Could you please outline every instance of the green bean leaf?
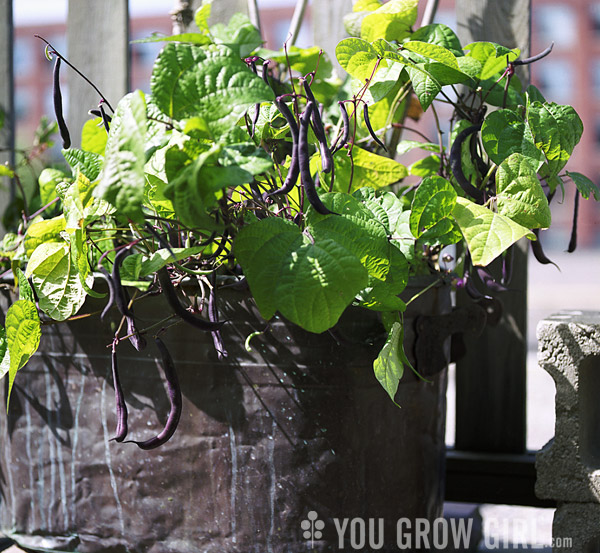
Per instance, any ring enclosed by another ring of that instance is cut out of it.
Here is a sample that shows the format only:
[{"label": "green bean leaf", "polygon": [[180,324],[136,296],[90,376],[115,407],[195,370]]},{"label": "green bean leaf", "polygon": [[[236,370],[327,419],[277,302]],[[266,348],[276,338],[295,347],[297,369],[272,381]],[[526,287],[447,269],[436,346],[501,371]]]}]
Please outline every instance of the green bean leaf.
[{"label": "green bean leaf", "polygon": [[223,45],[203,47],[186,44],[168,43],[157,58],[151,80],[151,89],[155,103],[161,111],[169,117],[176,119],[195,117],[202,119],[211,133],[216,138],[230,130],[244,115],[249,108],[255,104],[273,99],[273,92],[259,76],[255,75],[233,51]]},{"label": "green bean leaf", "polygon": [[8,349],[7,339],[6,335],[6,331],[4,327],[0,326],[0,379],[9,373],[10,367],[10,357]]},{"label": "green bean leaf", "polygon": [[[352,150],[352,159],[341,150],[334,158],[335,169],[334,190],[341,192],[351,192],[365,186],[375,189],[379,189],[395,183],[408,176],[408,170],[404,165],[387,157],[378,155],[363,149],[355,145]],[[311,170],[318,165],[318,157],[314,156],[311,162]],[[322,175],[324,181],[329,186],[329,175]]]},{"label": "green bean leaf", "polygon": [[600,201],[600,190],[598,186],[590,179],[584,175],[580,173],[576,172],[571,172],[567,171],[566,173],[568,176],[575,184],[581,195],[585,199],[589,199],[592,194],[596,201]]},{"label": "green bean leaf", "polygon": [[64,158],[72,169],[73,177],[77,177],[78,173],[80,172],[91,181],[95,181],[99,175],[102,167],[103,157],[97,153],[71,148],[72,149],[62,150]]},{"label": "green bean leaf", "polygon": [[[72,259],[70,245],[65,242],[51,242],[40,244],[32,254],[27,267],[26,276],[31,278],[38,296],[40,309],[57,321],[63,321],[77,313],[82,306],[86,298],[86,292],[81,283],[77,263]],[[87,275],[86,284],[91,288],[93,281],[92,275]]]},{"label": "green bean leaf", "polygon": [[262,316],[269,320],[277,310],[290,321],[311,332],[320,333],[332,327],[360,290],[368,284],[368,274],[362,263],[353,253],[334,240],[326,238],[315,240],[308,228],[303,234],[295,224],[278,218],[270,217],[250,224],[240,231],[234,243],[234,255],[243,268],[251,290]]},{"label": "green bean leaf", "polygon": [[530,159],[518,153],[514,153],[502,162],[498,168],[496,177],[498,213],[527,228],[549,228],[551,221],[551,213],[546,196],[537,177],[536,170],[530,163]]},{"label": "green bean leaf", "polygon": [[391,0],[374,11],[366,15],[362,21],[361,32],[361,38],[371,42],[379,38],[390,40],[400,41],[404,38],[410,35],[411,29],[415,23],[417,18],[417,10],[418,0]]},{"label": "green bean leaf", "polygon": [[19,300],[27,300],[35,304],[35,299],[33,291],[25,275],[21,269],[17,267],[16,272],[19,290]]},{"label": "green bean leaf", "polygon": [[86,121],[83,127],[82,132],[81,144],[82,150],[102,156],[104,155],[107,141],[107,133],[103,125],[101,118],[97,117]]},{"label": "green bean leaf", "polygon": [[28,300],[21,299],[12,304],[7,312],[5,321],[6,329],[6,342],[10,357],[9,372],[9,383],[8,400],[9,400],[15,378],[18,370],[20,370],[37,350],[39,346],[41,335],[41,326],[40,321],[35,303]]},{"label": "green bean leaf", "polygon": [[532,133],[535,144],[544,154],[546,158],[546,166],[542,170],[542,175],[552,177],[557,176],[559,172],[566,164],[583,133],[583,123],[572,106],[560,105],[553,103],[543,103],[536,101],[529,105],[527,111],[527,121]]},{"label": "green bean leaf", "polygon": [[412,203],[410,217],[410,226],[413,236],[430,245],[448,245],[460,241],[461,234],[452,216],[457,199],[457,194],[453,186],[444,178],[437,176],[425,177],[417,189]]},{"label": "green bean leaf", "polygon": [[345,71],[363,84],[367,78],[371,78],[375,67],[379,58],[379,53],[377,49],[373,47],[369,41],[357,38],[348,38],[340,41],[336,47],[336,55],[338,62]]},{"label": "green bean leaf", "polygon": [[449,27],[443,24],[435,23],[421,27],[414,32],[411,36],[411,41],[420,41],[444,47],[456,56],[464,56],[460,42],[455,32]]},{"label": "green bean leaf", "polygon": [[522,237],[526,237],[530,239],[535,239],[535,235],[528,229],[518,224],[506,217],[490,210],[465,198],[459,197],[453,211],[453,215],[460,228],[465,239],[474,265],[481,266],[486,266],[505,251],[514,243]]},{"label": "green bean leaf", "polygon": [[399,384],[404,372],[404,364],[408,362],[404,353],[403,349],[404,329],[402,324],[394,321],[385,344],[373,364],[374,372],[377,379],[393,401],[395,402],[395,398]]},{"label": "green bean leaf", "polygon": [[98,186],[94,189],[94,196],[105,200],[117,209],[120,215],[128,218],[137,223],[143,223],[142,203],[144,198],[145,177],[144,173],[145,155],[144,144],[147,126],[145,97],[141,91],[135,91],[125,96],[119,103],[112,121],[106,147],[106,153],[105,162]]},{"label": "green bean leaf", "polygon": [[261,34],[245,14],[239,12],[232,15],[227,25],[219,22],[211,27],[210,32],[215,43],[226,45],[235,55],[238,59],[246,57],[262,44]]},{"label": "green bean leaf", "polygon": [[482,126],[481,133],[482,141],[485,151],[493,162],[499,165],[514,152],[518,152],[528,158],[530,164],[538,171],[543,161],[543,153],[536,147],[530,127],[526,123],[514,110],[501,109],[488,114]]}]

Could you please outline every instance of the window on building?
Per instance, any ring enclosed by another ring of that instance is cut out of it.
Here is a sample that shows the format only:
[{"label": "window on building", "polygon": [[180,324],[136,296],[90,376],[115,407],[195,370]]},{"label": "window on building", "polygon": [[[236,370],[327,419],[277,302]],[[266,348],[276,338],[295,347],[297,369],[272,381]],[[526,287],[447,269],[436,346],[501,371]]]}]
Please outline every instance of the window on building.
[{"label": "window on building", "polygon": [[573,64],[565,60],[548,57],[542,63],[536,64],[532,69],[533,77],[534,81],[545,97],[550,101],[561,103],[567,103],[572,96],[572,92],[574,80],[574,73]]},{"label": "window on building", "polygon": [[453,29],[457,29],[457,25],[456,13],[454,9],[437,9],[434,19],[434,22],[444,24],[449,27]]},{"label": "window on building", "polygon": [[573,45],[577,39],[577,21],[576,14],[573,8],[566,4],[548,4],[535,7],[533,14],[533,25],[541,44],[548,45],[553,42],[559,47],[568,47]]},{"label": "window on building", "polygon": [[[270,46],[276,49],[282,48],[284,43],[288,40],[288,33],[291,21],[289,18],[281,18],[273,23],[271,38],[272,42]],[[301,26],[296,40],[295,45],[301,48],[309,47],[312,43],[311,39],[312,27],[309,21],[305,19]]]},{"label": "window on building", "polygon": [[595,137],[595,141],[597,148],[600,148],[600,116],[596,117],[594,130],[595,134],[594,139]]},{"label": "window on building", "polygon": [[17,37],[14,42],[13,65],[15,76],[16,78],[25,77],[32,73],[35,67],[35,61],[33,47],[31,39],[27,37]]},{"label": "window on building", "polygon": [[18,123],[27,120],[31,114],[33,107],[33,101],[34,95],[32,91],[29,87],[19,87],[15,93],[14,102],[15,122]]},{"label": "window on building", "polygon": [[592,60],[590,68],[590,76],[592,84],[592,89],[594,96],[598,99],[600,99],[600,58],[595,58],[597,59]]},{"label": "window on building", "polygon": [[[142,67],[151,69],[153,66],[158,54],[164,45],[162,42],[147,42],[143,43],[132,43],[132,58],[136,64],[138,64]],[[147,38],[153,35],[156,29],[143,29],[135,33],[133,39],[136,40]]]},{"label": "window on building", "polygon": [[598,36],[600,36],[600,2],[595,2],[589,6],[590,14],[590,23],[594,32]]}]

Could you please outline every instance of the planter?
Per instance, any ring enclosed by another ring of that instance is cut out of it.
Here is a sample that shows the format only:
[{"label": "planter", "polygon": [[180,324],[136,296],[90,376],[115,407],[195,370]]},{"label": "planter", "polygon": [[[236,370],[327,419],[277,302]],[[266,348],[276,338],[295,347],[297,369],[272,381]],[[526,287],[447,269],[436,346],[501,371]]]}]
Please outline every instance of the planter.
[{"label": "planter", "polygon": [[[22,546],[35,550],[93,552],[147,552],[292,553],[310,550],[339,551],[334,518],[384,518],[386,551],[396,551],[395,530],[399,517],[432,519],[442,515],[446,372],[440,371],[427,383],[407,374],[397,398],[402,408],[395,407],[373,376],[372,364],[385,336],[376,314],[348,310],[335,334],[311,335],[278,318],[265,333],[250,340],[251,352],[243,346],[248,334],[267,327],[246,295],[229,289],[219,300],[222,317],[230,321],[222,330],[229,357],[217,360],[211,336],[180,323],[163,336],[176,362],[184,396],[184,410],[178,431],[169,443],[154,451],[142,451],[134,445],[109,442],[116,426],[108,344],[112,338],[109,323],[100,324],[97,317],[44,327],[41,350],[18,375],[8,414],[0,419],[2,442],[2,530]],[[130,438],[144,440],[161,429],[169,407],[152,342],[141,354],[129,346],[119,348],[121,378],[130,412]],[[160,295],[135,307],[142,328],[169,312]],[[422,309],[437,312],[449,309],[449,293],[436,287],[419,300]],[[307,540],[301,524],[312,510],[326,526]],[[95,311],[99,306],[90,302],[84,311]]]}]

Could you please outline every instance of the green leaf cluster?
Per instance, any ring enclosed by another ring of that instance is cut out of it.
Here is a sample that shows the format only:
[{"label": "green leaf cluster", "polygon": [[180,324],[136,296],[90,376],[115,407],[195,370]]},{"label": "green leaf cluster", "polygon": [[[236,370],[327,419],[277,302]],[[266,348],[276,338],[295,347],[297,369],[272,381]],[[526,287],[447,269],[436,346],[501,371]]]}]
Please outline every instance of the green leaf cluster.
[{"label": "green leaf cluster", "polygon": [[[411,276],[436,273],[449,282],[478,266],[487,266],[522,238],[535,239],[535,231],[551,226],[550,198],[557,188],[573,184],[583,198],[600,199],[599,187],[581,173],[565,169],[584,129],[573,107],[549,102],[532,86],[524,90],[513,69],[520,52],[489,41],[462,45],[453,29],[438,23],[416,28],[418,0],[359,0],[344,21],[351,34],[337,45],[335,55],[346,76],[341,80],[319,46],[265,50],[259,32],[244,15],[236,14],[228,22],[210,25],[211,0],[204,0],[195,15],[196,31],[169,37],[153,36],[143,40],[165,42],[153,67],[148,94],[136,89],[118,101],[107,131],[99,118],[90,119],[82,128],[81,147],[63,150],[65,167],[48,167],[39,175],[34,216],[22,218],[21,228],[3,239],[3,257],[16,276],[21,297],[8,310],[5,329],[0,329],[0,374],[8,374],[11,387],[17,372],[37,350],[41,332],[39,312],[56,321],[69,320],[82,309],[88,296],[104,297],[95,287],[96,270],[111,270],[118,251],[129,251],[119,272],[123,284],[157,292],[156,273],[165,269],[176,284],[188,276],[199,280],[204,293],[220,281],[245,276],[258,309],[267,321],[278,314],[310,332],[321,333],[333,328],[350,305],[379,312],[389,336],[374,364],[375,376],[393,400],[408,361],[403,351],[402,294]],[[453,107],[450,128],[438,120],[434,136],[411,134],[411,121],[429,110],[437,120],[440,101]],[[446,247],[458,244],[459,256],[453,269],[441,262]],[[309,126],[304,115],[312,92],[318,104]],[[14,168],[2,166],[0,176],[14,177]],[[191,298],[192,308],[201,306],[205,297]],[[300,165],[300,176],[283,190]],[[333,168],[327,169],[327,149],[332,156]],[[39,131],[49,141],[50,125]]]}]

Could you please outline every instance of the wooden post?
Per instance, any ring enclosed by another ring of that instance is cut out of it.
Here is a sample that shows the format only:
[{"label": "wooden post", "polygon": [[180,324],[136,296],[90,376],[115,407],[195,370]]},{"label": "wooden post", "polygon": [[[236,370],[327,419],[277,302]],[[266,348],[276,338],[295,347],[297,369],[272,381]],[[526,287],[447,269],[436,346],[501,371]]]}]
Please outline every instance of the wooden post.
[{"label": "wooden post", "polygon": [[[216,23],[228,23],[229,20],[234,13],[240,12],[248,14],[248,4],[247,0],[219,0],[211,4],[211,15],[209,19],[209,25],[212,25]],[[194,12],[200,5],[202,0],[194,0]]]},{"label": "wooden post", "polygon": [[173,22],[172,31],[173,35],[181,34],[186,32],[194,17],[194,11],[191,5],[192,4],[191,0],[176,0],[173,8],[170,13]]},{"label": "wooden post", "polygon": [[[68,51],[67,56],[70,62],[86,75],[99,89],[115,109],[118,102],[129,89],[129,31],[128,4],[127,0],[69,0],[67,24]],[[74,148],[80,146],[81,128],[84,122],[89,119],[88,110],[96,107],[100,98],[90,85],[73,71],[65,67],[68,72],[68,122]]]},{"label": "wooden post", "polygon": [[[499,295],[504,313],[501,322],[495,327],[488,327],[480,338],[466,339],[467,355],[457,363],[456,402],[456,450],[514,453],[522,453],[526,448],[526,369],[527,347],[526,321],[527,305],[527,254],[528,244],[524,240],[515,249],[514,270],[509,292]],[[459,36],[463,45],[476,40],[493,41],[509,47],[520,47],[523,57],[528,55],[530,47],[531,0],[456,0],[456,10]],[[521,79],[529,78],[527,74],[520,74]]]},{"label": "wooden post", "polygon": [[[0,0],[0,74],[2,78],[0,82],[0,108],[4,117],[4,124],[0,132],[0,164],[8,163],[14,167],[14,95],[13,88],[14,84],[13,71],[13,31],[12,0]],[[14,188],[11,180],[5,177],[0,179],[0,216],[4,211],[7,205],[12,199],[14,195]],[[5,230],[0,226],[1,232]]]},{"label": "wooden post", "polygon": [[311,16],[313,31],[313,38],[314,44],[322,48],[327,54],[336,67],[337,65],[335,50],[338,42],[347,36],[343,23],[343,16],[351,12],[353,3],[352,0],[327,0],[329,1],[312,2],[311,7]]}]

